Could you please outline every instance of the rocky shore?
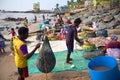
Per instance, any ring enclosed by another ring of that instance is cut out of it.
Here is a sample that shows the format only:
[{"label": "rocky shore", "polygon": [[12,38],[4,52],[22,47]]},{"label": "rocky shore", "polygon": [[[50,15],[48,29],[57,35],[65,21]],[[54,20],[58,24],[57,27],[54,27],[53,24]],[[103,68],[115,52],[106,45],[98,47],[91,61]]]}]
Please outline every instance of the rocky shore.
[{"label": "rocky shore", "polygon": [[[109,8],[104,8],[100,7],[96,9],[97,8],[92,7],[88,7],[90,8],[87,8],[79,12],[74,15],[73,15],[69,17],[73,20],[78,17],[80,17],[81,18],[83,22],[82,21],[82,26],[84,26],[87,22],[91,21],[96,22],[96,24],[99,30],[104,29],[106,29],[108,32],[108,37],[112,35],[114,35],[118,36],[119,39],[118,39],[120,42],[120,29],[119,31],[120,27],[120,8],[111,9]],[[18,73],[17,75],[16,70],[16,69],[14,61],[14,57],[15,56],[11,55],[12,50],[11,52],[10,47],[10,42],[8,41],[6,41],[6,45],[7,45],[5,49],[6,51],[6,53],[2,54],[0,54],[0,80],[17,80]],[[90,77],[89,71],[87,70],[84,70],[80,71],[70,71],[60,72],[48,73],[47,76],[47,80],[91,80]],[[46,74],[30,74],[30,78],[29,76],[26,80],[46,80]],[[35,23],[30,25],[29,26],[29,32],[32,33],[38,31],[39,31],[38,26],[42,21],[40,20]],[[10,32],[4,31],[3,34],[5,38],[10,39],[11,37],[12,36],[7,34]],[[29,37],[28,40],[33,41],[35,42],[36,38],[36,34],[34,35]],[[54,48],[54,50],[59,50],[60,48],[61,47],[58,47]],[[60,43],[61,45],[66,43]],[[60,41],[63,42],[64,42],[64,40]],[[16,31],[17,33],[17,28]],[[59,43],[58,41],[57,43]],[[63,48],[65,48],[64,46]]]}]

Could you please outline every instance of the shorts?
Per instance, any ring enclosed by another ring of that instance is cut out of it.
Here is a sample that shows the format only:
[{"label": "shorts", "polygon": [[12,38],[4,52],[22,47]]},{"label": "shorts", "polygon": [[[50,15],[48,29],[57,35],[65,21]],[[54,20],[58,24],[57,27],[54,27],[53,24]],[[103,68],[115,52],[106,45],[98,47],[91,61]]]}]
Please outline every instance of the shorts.
[{"label": "shorts", "polygon": [[66,44],[68,52],[69,53],[73,52],[73,47],[75,47],[71,44]]},{"label": "shorts", "polygon": [[0,48],[5,48],[6,46],[4,41],[0,41]]},{"label": "shorts", "polygon": [[18,71],[19,75],[25,78],[27,78],[29,76],[28,71],[28,67],[24,67],[26,68],[18,68]]}]

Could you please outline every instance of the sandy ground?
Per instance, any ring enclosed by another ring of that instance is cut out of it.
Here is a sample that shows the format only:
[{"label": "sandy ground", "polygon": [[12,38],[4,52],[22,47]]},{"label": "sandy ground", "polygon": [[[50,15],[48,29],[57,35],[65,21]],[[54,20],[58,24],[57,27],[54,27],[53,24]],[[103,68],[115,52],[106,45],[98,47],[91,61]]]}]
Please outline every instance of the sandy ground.
[{"label": "sandy ground", "polygon": [[[30,76],[25,80],[91,80],[90,78],[89,71],[87,70],[84,70],[80,71],[68,71],[60,72],[48,73],[47,75],[43,73],[44,74],[30,74]],[[17,77],[18,75],[16,71],[17,70],[15,66],[14,60],[14,56],[12,54],[11,56],[10,43],[8,42],[6,42],[7,45],[5,49],[6,53],[0,54],[0,80],[17,80]],[[37,29],[37,25],[40,23],[38,22],[34,24],[29,27],[30,31],[30,32],[39,30]],[[114,30],[109,30],[109,34],[110,33]],[[120,40],[120,35],[116,35],[119,37],[119,42]],[[7,34],[5,31],[4,34]]]},{"label": "sandy ground", "polygon": [[[85,71],[70,71],[60,72],[48,73],[46,77],[46,74],[42,73],[44,74],[30,74],[30,76],[25,80],[90,80],[88,70],[83,70]],[[6,42],[6,46],[7,45],[5,49],[6,53],[0,54],[0,80],[17,80],[17,77],[18,75],[16,71],[17,69],[15,66],[14,60],[14,56],[10,54],[12,53],[10,49],[10,42]],[[30,26],[29,27],[29,31],[32,32],[33,32],[38,30],[37,26],[41,21],[36,22],[38,23],[33,24]],[[54,43],[59,43],[57,42],[50,42],[50,45],[51,43],[53,47],[54,45],[55,49],[54,47],[53,51],[61,51],[60,47],[58,48],[55,47],[57,45]],[[64,45],[61,45],[64,52],[65,49],[66,50],[65,46],[64,46],[65,44],[63,43],[66,41],[59,41],[60,44],[64,44]],[[3,32],[3,35],[6,36],[4,37],[8,39],[10,38],[10,34],[8,38],[8,34],[7,36],[8,32]],[[35,37],[33,36],[34,37],[27,39],[33,41],[34,41]],[[30,44],[33,45],[35,44]]]},{"label": "sandy ground", "polygon": [[[85,71],[68,71],[62,72],[48,73],[46,78],[46,74],[42,73],[44,74],[30,74],[30,76],[25,80],[90,80],[89,78],[89,74],[87,70],[83,70]],[[6,49],[5,47],[6,53],[2,54],[0,54],[0,80],[17,80],[17,77],[18,75],[16,71],[17,70],[15,66],[14,60],[14,56],[10,54],[12,53],[11,52],[9,48],[9,44],[7,41],[6,45],[7,43]]]},{"label": "sandy ground", "polygon": [[[60,72],[48,73],[47,75],[43,73],[44,74],[30,74],[28,78],[25,79],[28,80],[91,80],[90,77],[89,71],[87,70],[83,70],[81,71],[68,71]],[[0,54],[0,80],[17,80],[17,77],[18,75],[16,71],[17,69],[15,66],[14,60],[14,56],[12,54],[11,56],[11,51],[9,47],[9,42],[6,42],[7,45],[5,49],[6,53]]]}]

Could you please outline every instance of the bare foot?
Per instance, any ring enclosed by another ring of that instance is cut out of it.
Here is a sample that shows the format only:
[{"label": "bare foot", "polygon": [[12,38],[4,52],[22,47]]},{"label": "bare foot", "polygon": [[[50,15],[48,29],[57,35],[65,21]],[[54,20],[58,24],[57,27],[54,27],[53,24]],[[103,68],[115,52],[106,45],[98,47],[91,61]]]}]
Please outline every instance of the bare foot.
[{"label": "bare foot", "polygon": [[66,62],[66,64],[72,64],[72,62]]}]

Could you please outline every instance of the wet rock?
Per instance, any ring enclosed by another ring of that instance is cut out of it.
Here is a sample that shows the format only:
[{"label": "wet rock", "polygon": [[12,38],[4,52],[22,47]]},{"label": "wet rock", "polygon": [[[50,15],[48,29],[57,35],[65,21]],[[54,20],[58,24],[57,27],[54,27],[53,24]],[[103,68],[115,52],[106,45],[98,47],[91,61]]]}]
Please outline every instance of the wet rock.
[{"label": "wet rock", "polygon": [[98,28],[99,30],[103,29],[107,29],[109,26],[109,24],[104,23],[100,22],[99,24],[98,22]]},{"label": "wet rock", "polygon": [[94,16],[103,14],[100,12],[102,11],[95,10],[93,14]]},{"label": "wet rock", "polygon": [[114,16],[115,19],[120,21],[120,12],[119,14]]},{"label": "wet rock", "polygon": [[120,25],[119,25],[114,28],[116,29],[120,29]]},{"label": "wet rock", "polygon": [[114,30],[116,31],[111,32],[116,35],[120,35],[120,31],[118,30]]},{"label": "wet rock", "polygon": [[114,9],[109,12],[112,13],[113,17],[115,15],[118,15],[120,13],[120,9]]},{"label": "wet rock", "polygon": [[92,15],[92,14],[91,10],[90,12],[84,13],[84,17],[88,17]]},{"label": "wet rock", "polygon": [[102,13],[108,13],[109,12],[109,8],[104,8],[102,11]]},{"label": "wet rock", "polygon": [[105,23],[111,22],[114,18],[114,16],[107,16],[103,18],[102,17],[102,21]]},{"label": "wet rock", "polygon": [[113,22],[109,23],[109,28],[111,29],[115,29],[119,24],[120,26],[120,21],[111,21]]},{"label": "wet rock", "polygon": [[15,18],[9,17],[2,20],[9,21],[23,21],[25,19],[23,18]]},{"label": "wet rock", "polygon": [[[86,7],[88,8],[84,11],[77,13],[77,16],[81,18],[83,23],[84,24],[85,24],[89,21],[96,22],[96,24],[98,27],[98,29],[112,29],[119,28],[120,21],[119,23],[120,19],[120,8],[109,9],[111,8],[106,6],[100,10],[96,9],[95,8],[91,6],[92,7]],[[74,18],[76,18],[75,15]]]}]

